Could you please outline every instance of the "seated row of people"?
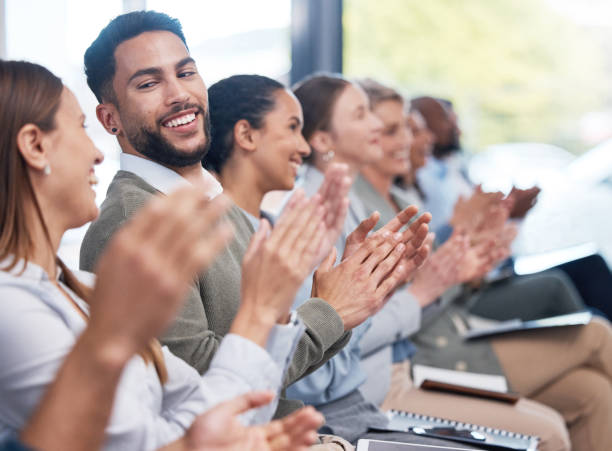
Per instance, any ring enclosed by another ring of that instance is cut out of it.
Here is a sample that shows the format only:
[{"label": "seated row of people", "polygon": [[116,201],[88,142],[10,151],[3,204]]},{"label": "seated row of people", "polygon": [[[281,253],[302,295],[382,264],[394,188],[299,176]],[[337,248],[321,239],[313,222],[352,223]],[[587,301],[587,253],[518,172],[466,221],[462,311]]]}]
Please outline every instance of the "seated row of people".
[{"label": "seated row of people", "polygon": [[[432,225],[440,238],[447,237],[457,216],[461,216],[461,212],[456,210],[458,205],[465,205],[461,197],[471,198],[478,189],[469,179],[467,165],[469,156],[462,150],[460,121],[450,101],[426,96],[412,99],[410,103],[411,113],[420,115],[429,129],[433,140],[430,147],[432,157],[425,162],[417,164],[407,188],[418,187],[425,205],[433,213],[434,221]],[[587,306],[610,320],[612,316],[612,307],[607,300],[612,289],[612,273],[601,255],[596,253],[572,260],[561,261],[554,268],[560,277],[569,277],[577,292]],[[482,295],[475,303],[473,310],[491,317],[503,319],[512,313],[513,317],[528,318],[539,314],[537,305],[524,303],[511,312],[506,308],[502,308],[496,303],[488,302],[490,298]],[[540,191],[538,187],[523,189],[513,187],[508,197],[513,203],[509,218],[519,220],[523,219],[534,205]]]},{"label": "seated row of people", "polygon": [[[612,402],[612,328],[604,319],[571,330],[541,331],[477,342],[463,342],[454,324],[470,314],[470,298],[485,295],[502,306],[513,296],[536,304],[544,311],[574,311],[583,305],[565,278],[544,274],[501,288],[479,287],[475,283],[507,255],[516,229],[507,222],[513,204],[496,196],[485,196],[478,215],[453,224],[453,234],[441,245],[428,233],[431,216],[405,201],[407,191],[393,185],[395,178],[408,174],[415,144],[431,142],[418,116],[411,115],[400,93],[370,80],[354,82],[332,75],[316,75],[301,82],[293,92],[274,80],[256,75],[233,76],[205,88],[177,20],[148,10],[115,17],[85,53],[86,80],[99,101],[96,117],[121,146],[121,170],[115,175],[98,215],[90,185],[96,182],[92,167],[103,158],[83,131],[83,115],[74,96],[48,70],[29,63],[3,62],[0,77],[4,128],[1,166],[6,182],[2,197],[0,290],[3,306],[4,363],[0,371],[0,433],[13,434],[23,429],[22,440],[41,450],[55,449],[36,436],[45,432],[40,426],[78,348],[92,329],[123,351],[114,374],[105,385],[103,408],[95,412],[83,402],[81,418],[93,417],[79,444],[76,434],[64,449],[215,449],[290,450],[313,445],[320,450],[349,450],[360,437],[415,443],[444,443],[407,433],[383,432],[388,422],[382,410],[394,408],[541,436],[540,450],[605,449]],[[514,390],[525,396],[514,406],[454,395],[426,392],[412,385],[409,361],[505,376]],[[81,246],[81,272],[71,272],[56,256],[63,232],[94,219]],[[293,190],[301,163],[306,161],[295,190],[276,219],[259,210],[265,194],[274,190]],[[164,317],[134,319],[135,339],[129,336],[131,318],[156,303],[166,303]],[[327,417],[322,428],[320,416],[302,404],[313,405]],[[259,407],[240,416],[234,417],[246,406]],[[159,342],[149,339],[167,327]],[[59,370],[58,382],[44,394]],[[244,394],[269,389],[273,394]],[[316,440],[316,430],[328,435]],[[28,421],[43,398],[39,412]]]}]

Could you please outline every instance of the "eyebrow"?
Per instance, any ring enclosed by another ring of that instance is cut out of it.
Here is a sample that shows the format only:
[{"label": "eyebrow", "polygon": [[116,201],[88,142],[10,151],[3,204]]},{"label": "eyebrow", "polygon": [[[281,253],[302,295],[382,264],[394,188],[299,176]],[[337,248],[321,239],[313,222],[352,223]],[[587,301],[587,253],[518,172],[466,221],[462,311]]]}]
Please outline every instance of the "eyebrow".
[{"label": "eyebrow", "polygon": [[299,124],[303,123],[302,122],[300,118],[296,116],[292,116],[290,117],[290,121],[292,120],[296,120],[298,123]]},{"label": "eyebrow", "polygon": [[[158,75],[162,73],[161,68],[157,67],[151,67],[147,68],[141,69],[135,72],[128,80],[128,84],[134,79],[144,75]],[[175,71],[185,66],[190,63],[195,64],[195,60],[191,57],[186,57],[175,64]]]}]

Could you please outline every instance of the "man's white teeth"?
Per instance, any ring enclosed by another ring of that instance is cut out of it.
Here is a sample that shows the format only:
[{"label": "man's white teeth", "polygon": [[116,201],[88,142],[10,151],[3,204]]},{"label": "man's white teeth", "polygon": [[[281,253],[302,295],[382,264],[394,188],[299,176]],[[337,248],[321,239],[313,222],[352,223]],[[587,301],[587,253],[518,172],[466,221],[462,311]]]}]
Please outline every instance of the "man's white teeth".
[{"label": "man's white teeth", "polygon": [[92,186],[94,186],[98,184],[99,180],[97,176],[93,174],[89,176],[89,184]]},{"label": "man's white teeth", "polygon": [[196,116],[195,113],[190,113],[172,120],[164,124],[165,127],[175,127],[189,123],[195,120]]}]

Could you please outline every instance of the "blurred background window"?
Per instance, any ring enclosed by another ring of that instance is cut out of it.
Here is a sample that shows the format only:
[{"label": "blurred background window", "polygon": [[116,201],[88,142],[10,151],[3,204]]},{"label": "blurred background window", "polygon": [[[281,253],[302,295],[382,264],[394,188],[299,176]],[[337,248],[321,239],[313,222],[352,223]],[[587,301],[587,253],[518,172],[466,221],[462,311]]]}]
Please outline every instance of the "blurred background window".
[{"label": "blurred background window", "polygon": [[574,153],[581,153],[612,135],[612,23],[612,3],[608,0],[522,0],[502,1],[480,0],[376,0],[344,0],[344,69],[347,76],[371,76],[394,84],[411,96],[427,94],[452,100],[460,116],[465,149],[475,152],[492,144],[519,141],[543,142],[556,145]]}]

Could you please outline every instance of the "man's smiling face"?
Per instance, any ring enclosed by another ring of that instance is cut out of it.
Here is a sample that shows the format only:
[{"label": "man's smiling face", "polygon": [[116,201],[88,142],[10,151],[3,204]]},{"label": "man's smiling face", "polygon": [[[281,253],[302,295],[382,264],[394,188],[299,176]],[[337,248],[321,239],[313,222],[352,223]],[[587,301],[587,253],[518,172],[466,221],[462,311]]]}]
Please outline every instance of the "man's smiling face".
[{"label": "man's smiling face", "polygon": [[182,167],[200,163],[208,148],[209,142],[209,126],[207,93],[205,85],[185,45],[179,37],[169,31],[153,31],[144,33],[123,42],[117,47],[114,54],[116,67],[113,83],[121,125],[129,146],[142,155],[167,166]]}]

